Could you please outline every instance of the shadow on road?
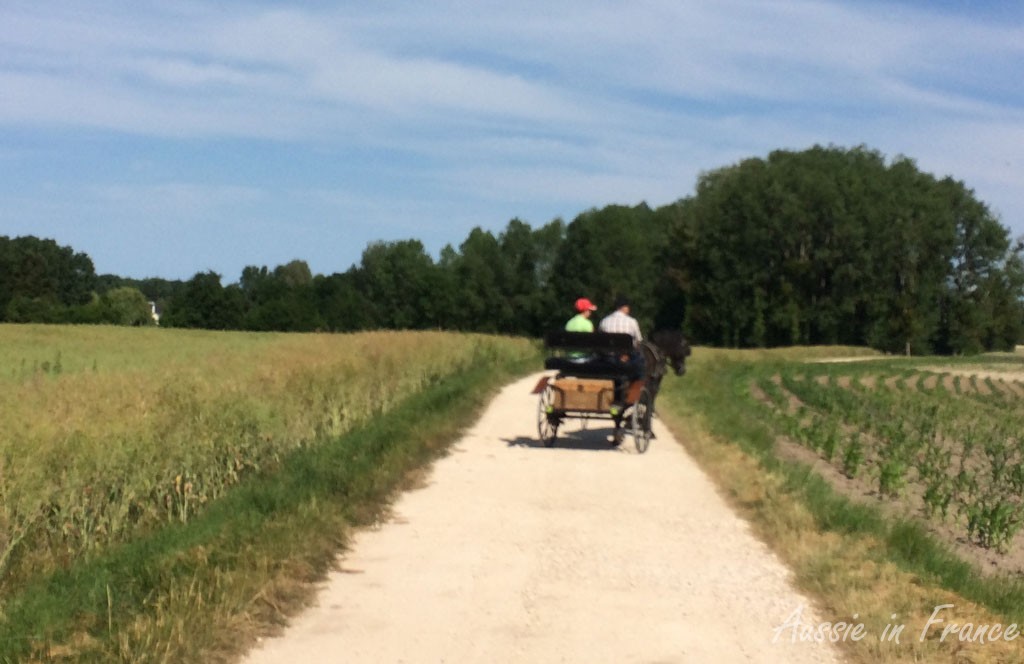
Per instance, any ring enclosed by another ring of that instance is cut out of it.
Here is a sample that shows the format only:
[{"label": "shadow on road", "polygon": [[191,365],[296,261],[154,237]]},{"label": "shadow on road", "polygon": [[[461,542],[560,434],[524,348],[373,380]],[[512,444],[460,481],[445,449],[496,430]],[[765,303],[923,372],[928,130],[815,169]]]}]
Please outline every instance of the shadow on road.
[{"label": "shadow on road", "polygon": [[[560,430],[554,444],[553,448],[595,451],[619,451],[620,447],[612,447],[611,442],[613,429],[609,426],[566,431]],[[519,436],[511,439],[501,439],[511,447],[522,447],[542,449],[546,449],[539,438]],[[623,444],[631,444],[631,437],[627,434]]]}]

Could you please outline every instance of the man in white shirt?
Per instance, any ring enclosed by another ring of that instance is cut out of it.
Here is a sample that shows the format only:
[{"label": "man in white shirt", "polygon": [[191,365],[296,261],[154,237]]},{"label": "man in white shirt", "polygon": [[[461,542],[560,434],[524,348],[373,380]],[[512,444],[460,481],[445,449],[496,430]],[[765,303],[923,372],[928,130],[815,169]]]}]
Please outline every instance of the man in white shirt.
[{"label": "man in white shirt", "polygon": [[616,379],[615,400],[620,408],[625,398],[625,390],[630,381],[642,378],[645,370],[643,354],[639,351],[639,344],[643,339],[638,322],[630,314],[630,300],[624,296],[619,296],[614,303],[614,311],[601,320],[598,327],[601,332],[629,334],[633,339],[634,349],[631,354],[622,356],[615,359],[625,373],[624,379]]},{"label": "man in white shirt", "polygon": [[638,322],[630,315],[631,307],[630,300],[621,295],[615,302],[613,312],[601,320],[599,324],[599,330],[603,332],[631,334],[634,341],[634,347],[638,346],[643,339]]}]

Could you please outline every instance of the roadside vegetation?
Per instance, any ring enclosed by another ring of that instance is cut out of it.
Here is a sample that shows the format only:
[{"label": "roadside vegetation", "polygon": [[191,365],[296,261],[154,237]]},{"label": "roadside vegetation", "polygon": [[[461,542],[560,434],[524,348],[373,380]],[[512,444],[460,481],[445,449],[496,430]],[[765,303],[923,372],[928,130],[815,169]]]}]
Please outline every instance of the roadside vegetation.
[{"label": "roadside vegetation", "polygon": [[92,327],[0,326],[0,425],[5,432],[0,451],[0,661],[218,661],[273,624],[308,596],[308,582],[324,572],[343,542],[347,525],[371,521],[410,472],[441,452],[503,381],[538,364],[536,347],[529,340],[432,332],[385,332],[344,335],[251,334]]},{"label": "roadside vegetation", "polygon": [[[817,601],[821,621],[864,623],[868,637],[842,644],[847,655],[864,662],[929,661],[1024,662],[1022,640],[980,638],[977,630],[984,625],[1024,625],[1024,537],[1020,536],[1024,507],[1021,500],[1022,418],[1024,411],[1024,357],[1007,354],[953,359],[872,357],[869,350],[831,347],[767,351],[696,350],[685,378],[667,383],[660,396],[660,414],[765,541],[793,568],[798,585]],[[863,362],[819,363],[810,360],[854,354],[868,356]],[[889,625],[905,625],[899,644],[881,638]],[[938,616],[944,621],[921,634],[937,606],[952,604]],[[941,634],[951,623],[970,624],[968,633]]]}]

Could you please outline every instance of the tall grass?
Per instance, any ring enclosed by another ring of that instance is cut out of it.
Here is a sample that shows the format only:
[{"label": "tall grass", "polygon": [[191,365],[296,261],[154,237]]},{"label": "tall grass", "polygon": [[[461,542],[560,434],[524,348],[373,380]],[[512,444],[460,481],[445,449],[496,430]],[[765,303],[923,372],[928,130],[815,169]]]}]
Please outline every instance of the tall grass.
[{"label": "tall grass", "polygon": [[371,417],[345,434],[298,446],[282,454],[279,461],[240,479],[238,486],[183,523],[174,519],[46,573],[39,573],[7,594],[0,620],[0,662],[32,661],[125,662],[228,662],[310,599],[317,581],[332,564],[350,525],[372,523],[394,490],[408,480],[410,472],[441,453],[488,401],[494,389],[512,376],[537,367],[540,358],[532,345],[522,340],[468,337],[462,339],[472,362],[393,405],[383,417]]},{"label": "tall grass", "polygon": [[0,475],[0,595],[34,577],[99,553],[107,546],[168,523],[186,523],[222,497],[245,476],[276,466],[290,452],[335,438],[387,412],[407,397],[479,363],[498,364],[535,353],[528,341],[434,332],[381,332],[346,335],[247,334],[94,327],[0,326]]}]

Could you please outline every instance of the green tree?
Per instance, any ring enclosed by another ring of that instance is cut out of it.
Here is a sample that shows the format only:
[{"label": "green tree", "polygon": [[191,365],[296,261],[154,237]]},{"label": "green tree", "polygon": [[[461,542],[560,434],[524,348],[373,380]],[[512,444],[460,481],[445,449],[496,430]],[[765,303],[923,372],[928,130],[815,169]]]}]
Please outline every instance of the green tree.
[{"label": "green tree", "polygon": [[244,297],[247,309],[244,318],[245,329],[268,331],[311,331],[322,328],[324,324],[320,312],[320,304],[311,271],[305,261],[294,260],[271,271],[266,267],[247,266],[242,272],[238,287]]},{"label": "green tree", "polygon": [[293,288],[312,285],[313,275],[307,263],[302,260],[297,259],[275,268],[274,275],[288,287]]},{"label": "green tree", "polygon": [[122,287],[111,290],[102,296],[101,300],[106,311],[105,321],[116,325],[137,326],[144,326],[153,324],[149,302],[140,290],[130,287]]},{"label": "green tree", "polygon": [[943,352],[974,353],[987,348],[1010,349],[1020,337],[1020,304],[1013,293],[1021,293],[1020,273],[1021,247],[1019,243],[1012,247],[1007,230],[1000,225],[984,204],[974,198],[973,193],[961,182],[946,178],[940,184],[947,208],[951,211],[956,230],[956,241],[948,287],[942,310],[944,325],[935,345]]},{"label": "green tree", "polygon": [[360,288],[361,276],[357,268],[353,267],[345,273],[319,276],[314,279],[314,288],[318,302],[318,306],[325,328],[331,331],[344,332],[378,328],[382,326],[374,317],[374,306]]},{"label": "green tree", "polygon": [[656,214],[645,203],[634,207],[612,205],[599,210],[593,209],[578,215],[568,227],[554,266],[554,291],[561,308],[558,319],[563,321],[572,315],[571,303],[581,296],[590,297],[599,307],[598,318],[609,313],[614,300],[620,294],[629,296],[633,302],[632,311],[644,330],[650,330],[660,307],[656,295],[665,276],[665,267],[661,260],[668,240],[670,215]]},{"label": "green tree", "polygon": [[197,274],[186,283],[182,291],[170,301],[160,323],[168,326],[222,330],[242,328],[245,309],[245,296],[240,287],[233,285],[223,288],[220,275],[212,271]]},{"label": "green tree", "polygon": [[507,298],[506,282],[510,277],[510,270],[500,242],[491,232],[475,227],[460,246],[457,258],[446,261],[446,267],[453,272],[460,291],[459,306],[452,319],[457,329],[490,332],[509,332],[516,320],[513,305]]},{"label": "green tree", "polygon": [[371,319],[378,326],[393,329],[422,329],[436,326],[437,313],[433,295],[438,281],[438,270],[419,239],[403,241],[371,243],[363,252],[361,263],[356,272],[356,287],[363,295]]},{"label": "green tree", "polygon": [[75,252],[72,248],[58,245],[55,241],[28,236],[10,238],[0,235],[0,316],[6,315],[8,311],[16,318],[39,316],[38,322],[52,322],[66,317],[66,308],[88,303],[95,286],[96,277],[92,261],[86,254]]},{"label": "green tree", "polygon": [[[887,164],[882,154],[859,147],[851,150],[817,147],[801,152],[775,151],[766,159],[750,159],[700,176],[695,196],[673,205],[672,238],[664,259],[670,286],[660,296],[663,301],[673,294],[684,301],[686,328],[700,341],[725,345],[868,344],[892,352],[962,352],[991,347],[994,339],[1011,335],[1020,293],[1007,249],[1007,233],[962,184],[920,172],[912,160],[900,157]],[[1002,332],[994,332],[998,314]]]},{"label": "green tree", "polygon": [[518,219],[512,219],[498,236],[479,227],[474,228],[457,250],[449,245],[443,249],[438,263],[440,278],[438,286],[443,314],[440,318],[444,326],[455,329],[540,336],[551,322],[553,312],[559,319],[564,313],[564,308],[559,306],[552,291],[557,258],[565,233],[565,224],[559,219],[537,229]]},{"label": "green tree", "polygon": [[15,295],[8,303],[4,312],[6,321],[17,323],[60,323],[65,322],[68,308],[51,296],[33,297],[21,295]]}]

